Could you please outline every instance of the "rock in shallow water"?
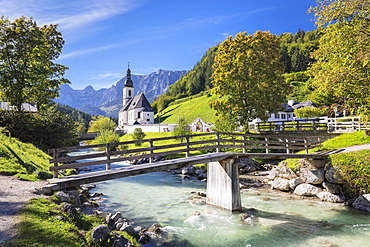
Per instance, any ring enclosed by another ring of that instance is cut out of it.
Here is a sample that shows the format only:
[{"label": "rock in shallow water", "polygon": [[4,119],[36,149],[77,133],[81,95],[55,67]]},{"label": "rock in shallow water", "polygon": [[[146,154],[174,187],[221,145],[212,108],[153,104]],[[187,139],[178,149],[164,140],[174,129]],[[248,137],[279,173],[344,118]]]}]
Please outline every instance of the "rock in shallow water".
[{"label": "rock in shallow water", "polygon": [[315,196],[321,192],[322,190],[322,189],[313,185],[304,183],[306,184],[301,184],[299,185],[295,188],[294,193],[295,194],[303,196]]},{"label": "rock in shallow water", "polygon": [[342,195],[336,195],[329,192],[323,191],[316,195],[318,196],[321,200],[329,202],[337,203],[341,203],[345,201],[345,197]]}]

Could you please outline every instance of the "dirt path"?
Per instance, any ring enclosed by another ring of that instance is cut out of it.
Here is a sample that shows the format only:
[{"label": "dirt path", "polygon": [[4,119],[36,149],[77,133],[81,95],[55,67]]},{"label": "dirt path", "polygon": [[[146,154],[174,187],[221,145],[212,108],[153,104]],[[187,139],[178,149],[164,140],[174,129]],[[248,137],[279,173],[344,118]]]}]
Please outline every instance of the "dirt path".
[{"label": "dirt path", "polygon": [[21,181],[14,177],[10,176],[0,176],[0,247],[7,240],[11,239],[12,237],[16,235],[16,227],[19,222],[17,214],[21,208],[29,199],[37,197],[45,197],[40,195],[33,193],[36,188],[40,188],[48,183],[45,181],[32,182],[28,181]]}]

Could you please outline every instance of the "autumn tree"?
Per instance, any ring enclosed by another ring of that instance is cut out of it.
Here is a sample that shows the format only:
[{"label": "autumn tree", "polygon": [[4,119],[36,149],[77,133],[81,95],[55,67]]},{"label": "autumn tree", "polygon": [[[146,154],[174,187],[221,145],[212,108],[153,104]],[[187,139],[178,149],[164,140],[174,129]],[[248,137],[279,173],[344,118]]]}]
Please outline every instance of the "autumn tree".
[{"label": "autumn tree", "polygon": [[267,112],[275,112],[279,109],[286,96],[290,91],[289,83],[285,82],[283,77],[284,67],[280,59],[280,46],[279,37],[268,32],[257,31],[254,35],[247,35],[246,32],[238,33],[235,38],[229,37],[222,43],[219,46],[218,52],[215,58],[214,71],[212,75],[212,82],[214,85],[214,92],[221,98],[211,104],[211,107],[217,111],[217,114],[220,119],[224,118],[237,119],[240,125],[247,130],[249,122],[256,118],[264,120],[268,119]]},{"label": "autumn tree", "polygon": [[324,27],[323,31],[324,33],[320,40],[319,49],[314,52],[313,56],[317,61],[310,67],[310,73],[314,78],[311,85],[314,90],[311,99],[320,104],[332,105],[337,103],[349,109],[352,114],[370,114],[370,65],[369,61],[370,57],[370,2],[361,0],[345,0],[341,1],[337,0],[331,1],[323,0],[319,0],[316,7],[311,8],[310,12],[314,12],[316,19],[316,24],[320,27]]},{"label": "autumn tree", "polygon": [[57,31],[57,25],[45,25],[42,27],[37,26],[36,22],[31,17],[28,21],[25,17],[20,17],[12,22],[4,17],[0,17],[0,88],[3,98],[16,107],[18,111],[21,111],[21,104],[26,102],[31,103],[36,103],[40,111],[49,103],[51,99],[58,97],[60,84],[70,82],[63,77],[67,67],[56,63],[55,61],[61,53],[64,42],[61,33]]}]

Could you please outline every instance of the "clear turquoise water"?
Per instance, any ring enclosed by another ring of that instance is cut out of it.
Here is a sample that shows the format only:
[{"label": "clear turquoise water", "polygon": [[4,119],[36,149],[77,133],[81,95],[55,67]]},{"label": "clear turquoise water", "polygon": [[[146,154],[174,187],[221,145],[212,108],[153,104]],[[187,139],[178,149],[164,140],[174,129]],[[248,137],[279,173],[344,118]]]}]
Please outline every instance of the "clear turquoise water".
[{"label": "clear turquoise water", "polygon": [[[295,200],[290,198],[288,194],[278,194],[254,189],[242,191],[242,204],[246,211],[254,216],[252,223],[242,222],[240,218],[240,213],[233,213],[211,206],[190,203],[191,191],[198,191],[206,192],[206,183],[196,180],[182,179],[181,175],[174,175],[162,172],[157,172],[98,183],[95,191],[104,193],[104,202],[100,203],[100,209],[109,212],[121,212],[123,216],[132,220],[134,224],[148,227],[154,223],[160,223],[167,232],[176,234],[179,238],[188,240],[192,245],[204,247],[213,246],[298,246],[370,246],[370,218],[369,214],[362,213],[342,205],[310,200]],[[199,211],[201,216],[191,216],[194,211]]]}]

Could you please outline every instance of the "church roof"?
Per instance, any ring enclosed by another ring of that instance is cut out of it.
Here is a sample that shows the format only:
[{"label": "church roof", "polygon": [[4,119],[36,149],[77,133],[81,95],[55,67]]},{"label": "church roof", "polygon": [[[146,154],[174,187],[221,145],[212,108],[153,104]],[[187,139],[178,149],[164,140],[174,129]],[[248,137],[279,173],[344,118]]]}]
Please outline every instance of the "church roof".
[{"label": "church roof", "polygon": [[139,108],[143,108],[143,111],[148,112],[153,112],[153,110],[149,102],[143,93],[140,93],[131,99],[125,104],[121,110],[122,111],[126,111]]}]

